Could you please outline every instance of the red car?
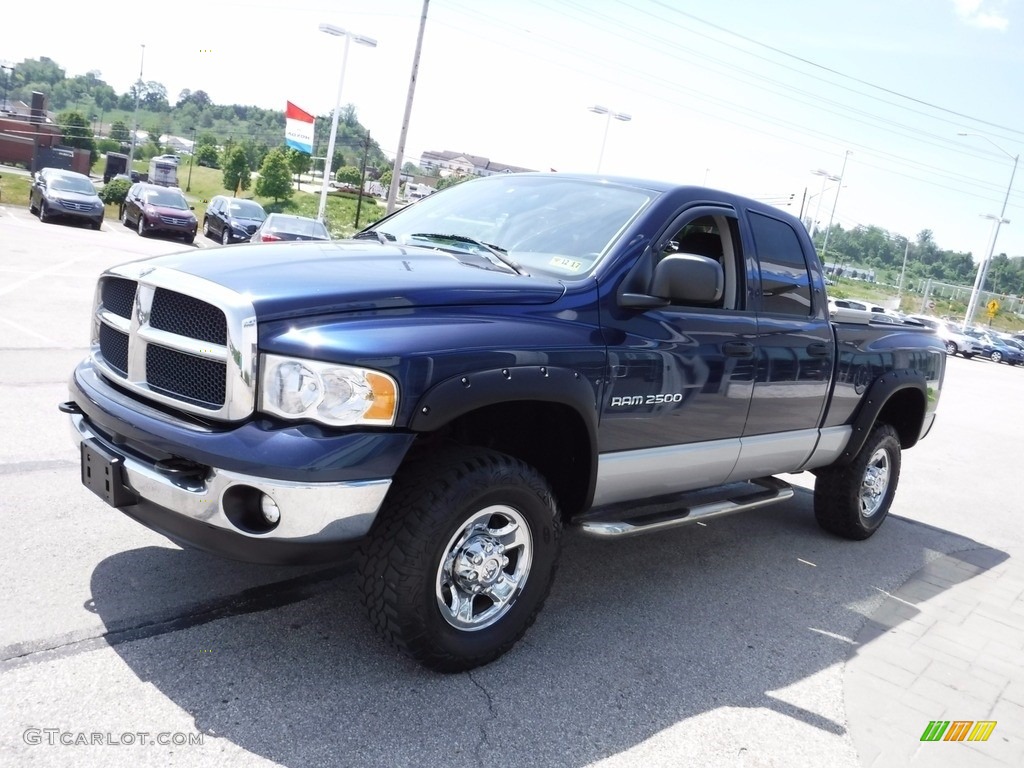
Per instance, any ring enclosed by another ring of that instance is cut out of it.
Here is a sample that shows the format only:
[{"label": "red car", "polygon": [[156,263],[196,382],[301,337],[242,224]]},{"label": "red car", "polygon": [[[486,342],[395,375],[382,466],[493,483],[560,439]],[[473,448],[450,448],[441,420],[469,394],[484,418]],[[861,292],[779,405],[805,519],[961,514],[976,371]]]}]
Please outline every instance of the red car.
[{"label": "red car", "polygon": [[140,236],[145,236],[155,233],[163,233],[181,237],[188,243],[193,243],[199,226],[197,219],[180,189],[164,187],[147,183],[141,182],[132,186],[125,200],[121,215],[122,223],[126,226],[135,228]]}]

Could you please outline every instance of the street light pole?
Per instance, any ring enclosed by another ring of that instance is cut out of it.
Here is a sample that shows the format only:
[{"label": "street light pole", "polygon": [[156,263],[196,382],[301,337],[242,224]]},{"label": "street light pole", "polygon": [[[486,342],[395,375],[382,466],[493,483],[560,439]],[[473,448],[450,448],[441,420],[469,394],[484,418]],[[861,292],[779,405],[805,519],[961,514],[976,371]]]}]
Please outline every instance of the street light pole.
[{"label": "street light pole", "polygon": [[192,132],[192,143],[189,161],[189,170],[186,188],[186,192],[190,191],[191,178],[194,154],[196,150],[196,127],[193,127]]},{"label": "street light pole", "polygon": [[898,301],[896,309],[899,310],[901,305],[907,259],[908,258],[910,241],[908,237],[906,241],[905,250],[901,271],[897,295],[897,301]]},{"label": "street light pole", "polygon": [[838,198],[842,188],[842,183],[845,173],[845,169],[848,158],[852,151],[846,150],[840,175],[838,180],[839,184],[837,188],[829,221],[822,247],[821,258],[822,265],[825,263],[828,242],[836,208],[838,202]]},{"label": "street light pole", "polygon": [[145,44],[141,45],[142,50],[140,62],[140,69],[139,78],[136,86],[136,90],[133,121],[134,126],[131,137],[130,148],[127,166],[127,172],[130,179],[133,169],[133,163],[138,127],[138,112],[141,88],[143,83],[143,70],[144,62]]},{"label": "street light pole", "polygon": [[596,172],[600,173],[611,120],[614,119],[626,122],[632,120],[631,115],[624,113],[619,113],[599,105],[595,105],[588,108],[591,112],[598,114],[606,115],[606,123]]},{"label": "street light pole", "polygon": [[330,176],[332,172],[332,166],[341,101],[342,92],[349,49],[351,41],[370,47],[376,47],[377,41],[371,38],[365,37],[326,23],[319,24],[319,30],[333,36],[340,36],[345,38],[345,42],[335,108],[333,113],[331,130],[326,157],[324,163],[324,171],[317,218],[323,223]]},{"label": "street light pole", "polygon": [[997,148],[1005,155],[1013,160],[1013,166],[1000,213],[998,217],[991,214],[984,214],[983,217],[993,219],[994,223],[987,256],[979,265],[976,277],[962,327],[964,331],[972,324],[973,318],[984,283],[988,268],[993,256],[1001,224],[1007,224],[1011,223],[1005,217],[1006,210],[1019,160],[1020,155],[1012,155],[989,138],[979,134],[960,132],[959,136],[973,136],[984,139]]},{"label": "street light pole", "polygon": [[823,178],[820,192],[818,194],[818,203],[816,209],[815,217],[811,224],[810,231],[813,236],[814,225],[820,220],[820,211],[821,205],[825,191],[827,181],[841,181],[840,177],[835,176],[822,169],[818,169],[811,171],[812,175],[819,175]]}]

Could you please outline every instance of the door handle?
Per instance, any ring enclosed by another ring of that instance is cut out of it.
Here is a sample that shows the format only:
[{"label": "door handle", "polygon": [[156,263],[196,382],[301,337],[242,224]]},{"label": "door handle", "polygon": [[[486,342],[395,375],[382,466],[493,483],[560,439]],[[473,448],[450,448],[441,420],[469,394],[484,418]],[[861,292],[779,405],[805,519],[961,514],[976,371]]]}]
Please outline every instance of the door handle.
[{"label": "door handle", "polygon": [[742,341],[731,341],[723,344],[723,350],[725,355],[731,357],[748,357],[753,355],[754,351],[754,347],[751,343]]},{"label": "door handle", "polygon": [[824,342],[812,342],[807,347],[808,354],[819,357],[824,357],[829,355],[831,349],[830,345]]}]

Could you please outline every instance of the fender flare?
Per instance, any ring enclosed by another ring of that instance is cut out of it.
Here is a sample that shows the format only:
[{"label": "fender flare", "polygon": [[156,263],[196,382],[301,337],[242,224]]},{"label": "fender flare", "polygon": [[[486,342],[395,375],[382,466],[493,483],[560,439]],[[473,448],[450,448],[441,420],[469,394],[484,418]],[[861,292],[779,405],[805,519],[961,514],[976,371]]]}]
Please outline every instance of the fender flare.
[{"label": "fender flare", "polygon": [[419,398],[409,423],[410,429],[417,432],[435,431],[449,422],[469,412],[483,407],[516,401],[527,401],[559,403],[569,406],[582,417],[592,446],[597,446],[597,398],[592,383],[580,373],[566,368],[549,366],[510,366],[458,375],[440,382],[428,390]]},{"label": "fender flare", "polygon": [[[865,393],[856,416],[852,423],[852,435],[846,447],[833,466],[848,464],[858,455],[873,428],[882,410],[896,393],[906,390],[916,390],[921,394],[923,402],[927,405],[927,382],[925,376],[917,370],[904,369],[888,372],[876,380]],[[903,449],[912,447],[917,441],[919,428],[912,438],[903,443]]]}]

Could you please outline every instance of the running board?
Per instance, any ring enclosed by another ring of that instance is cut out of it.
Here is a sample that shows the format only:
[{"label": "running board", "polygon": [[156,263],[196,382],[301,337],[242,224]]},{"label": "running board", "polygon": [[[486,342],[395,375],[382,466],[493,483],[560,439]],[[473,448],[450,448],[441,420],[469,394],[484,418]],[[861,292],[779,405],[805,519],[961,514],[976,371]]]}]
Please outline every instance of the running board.
[{"label": "running board", "polygon": [[603,538],[620,538],[659,531],[770,505],[789,499],[794,495],[794,490],[789,484],[774,477],[752,479],[748,484],[760,486],[763,490],[702,504],[628,518],[623,520],[590,520],[582,522],[581,527],[584,533]]}]

